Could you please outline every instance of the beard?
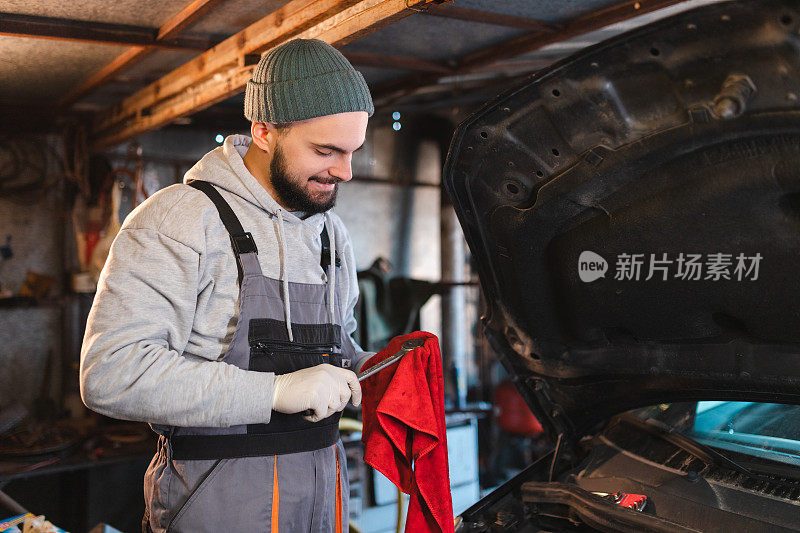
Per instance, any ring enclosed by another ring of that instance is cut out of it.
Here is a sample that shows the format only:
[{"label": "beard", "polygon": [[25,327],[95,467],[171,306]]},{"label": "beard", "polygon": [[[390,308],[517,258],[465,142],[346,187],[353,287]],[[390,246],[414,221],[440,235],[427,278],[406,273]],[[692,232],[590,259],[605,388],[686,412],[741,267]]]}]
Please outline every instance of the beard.
[{"label": "beard", "polygon": [[[327,211],[334,207],[338,191],[338,183],[343,180],[336,178],[329,178],[311,177],[305,180],[294,178],[289,174],[285,158],[279,144],[275,149],[274,155],[270,164],[270,175],[271,183],[279,198],[280,202],[290,211],[302,211],[309,215]],[[328,192],[322,191],[315,193],[304,187],[310,179],[324,183],[334,183],[335,185],[332,191]]]}]

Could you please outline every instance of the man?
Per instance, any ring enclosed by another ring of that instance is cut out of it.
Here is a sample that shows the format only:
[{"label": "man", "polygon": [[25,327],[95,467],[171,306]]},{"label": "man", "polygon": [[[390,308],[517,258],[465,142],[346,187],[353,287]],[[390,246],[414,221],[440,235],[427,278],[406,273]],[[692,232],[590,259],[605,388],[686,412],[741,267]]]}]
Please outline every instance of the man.
[{"label": "man", "polygon": [[348,402],[359,405],[362,391],[353,371],[369,358],[350,338],[356,326],[352,311],[358,297],[354,256],[349,237],[340,219],[328,211],[334,204],[339,183],[351,180],[351,156],[363,143],[373,104],[364,79],[337,50],[322,41],[297,39],[277,47],[262,57],[245,92],[245,115],[251,122],[251,137],[232,135],[187,172],[183,183],[162,189],[129,215],[112,246],[89,317],[81,356],[81,391],[84,402],[95,411],[117,418],[149,422],[160,435],[157,452],[145,476],[145,531],[340,531],[348,529],[348,484],[344,451],[338,436],[338,416]]}]

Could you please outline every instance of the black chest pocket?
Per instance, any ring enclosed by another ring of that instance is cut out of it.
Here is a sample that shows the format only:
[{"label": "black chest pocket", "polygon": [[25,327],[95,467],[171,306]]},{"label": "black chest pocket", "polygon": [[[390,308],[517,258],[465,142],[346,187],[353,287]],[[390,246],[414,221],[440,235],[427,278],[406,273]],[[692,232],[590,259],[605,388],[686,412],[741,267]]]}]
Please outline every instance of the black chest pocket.
[{"label": "black chest pocket", "polygon": [[341,326],[334,324],[291,324],[294,340],[290,343],[284,322],[271,319],[254,319],[249,322],[248,340],[250,347],[250,355],[249,370],[274,373],[280,375],[325,363],[346,368],[350,367],[350,360],[343,357],[342,349]]}]

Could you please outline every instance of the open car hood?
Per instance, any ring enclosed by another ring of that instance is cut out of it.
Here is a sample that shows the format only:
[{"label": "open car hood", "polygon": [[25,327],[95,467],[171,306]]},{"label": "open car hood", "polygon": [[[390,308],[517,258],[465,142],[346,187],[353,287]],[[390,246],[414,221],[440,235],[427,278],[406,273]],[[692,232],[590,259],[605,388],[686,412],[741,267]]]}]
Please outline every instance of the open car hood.
[{"label": "open car hood", "polygon": [[608,416],[633,407],[677,400],[747,400],[800,404],[800,23],[799,3],[786,0],[712,4],[645,26],[584,51],[532,77],[530,83],[498,97],[458,127],[448,155],[444,179],[475,260],[489,307],[485,320],[486,332],[531,407],[552,436],[579,437]]}]

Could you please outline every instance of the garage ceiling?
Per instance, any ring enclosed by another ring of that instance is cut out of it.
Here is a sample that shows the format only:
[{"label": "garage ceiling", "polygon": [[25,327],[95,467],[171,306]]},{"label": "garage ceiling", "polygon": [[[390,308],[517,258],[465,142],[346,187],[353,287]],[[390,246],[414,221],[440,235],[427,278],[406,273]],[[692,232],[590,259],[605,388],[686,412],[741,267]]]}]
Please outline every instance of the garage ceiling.
[{"label": "garage ceiling", "polygon": [[716,0],[337,0],[136,0],[64,2],[60,0],[0,0],[0,113],[35,120],[78,113],[92,113],[90,133],[95,150],[110,147],[140,133],[207,113],[241,115],[242,89],[261,53],[295,36],[318,37],[334,44],[363,72],[371,88],[378,109],[451,105],[470,95],[493,94],[577,50],[647,22]]}]

